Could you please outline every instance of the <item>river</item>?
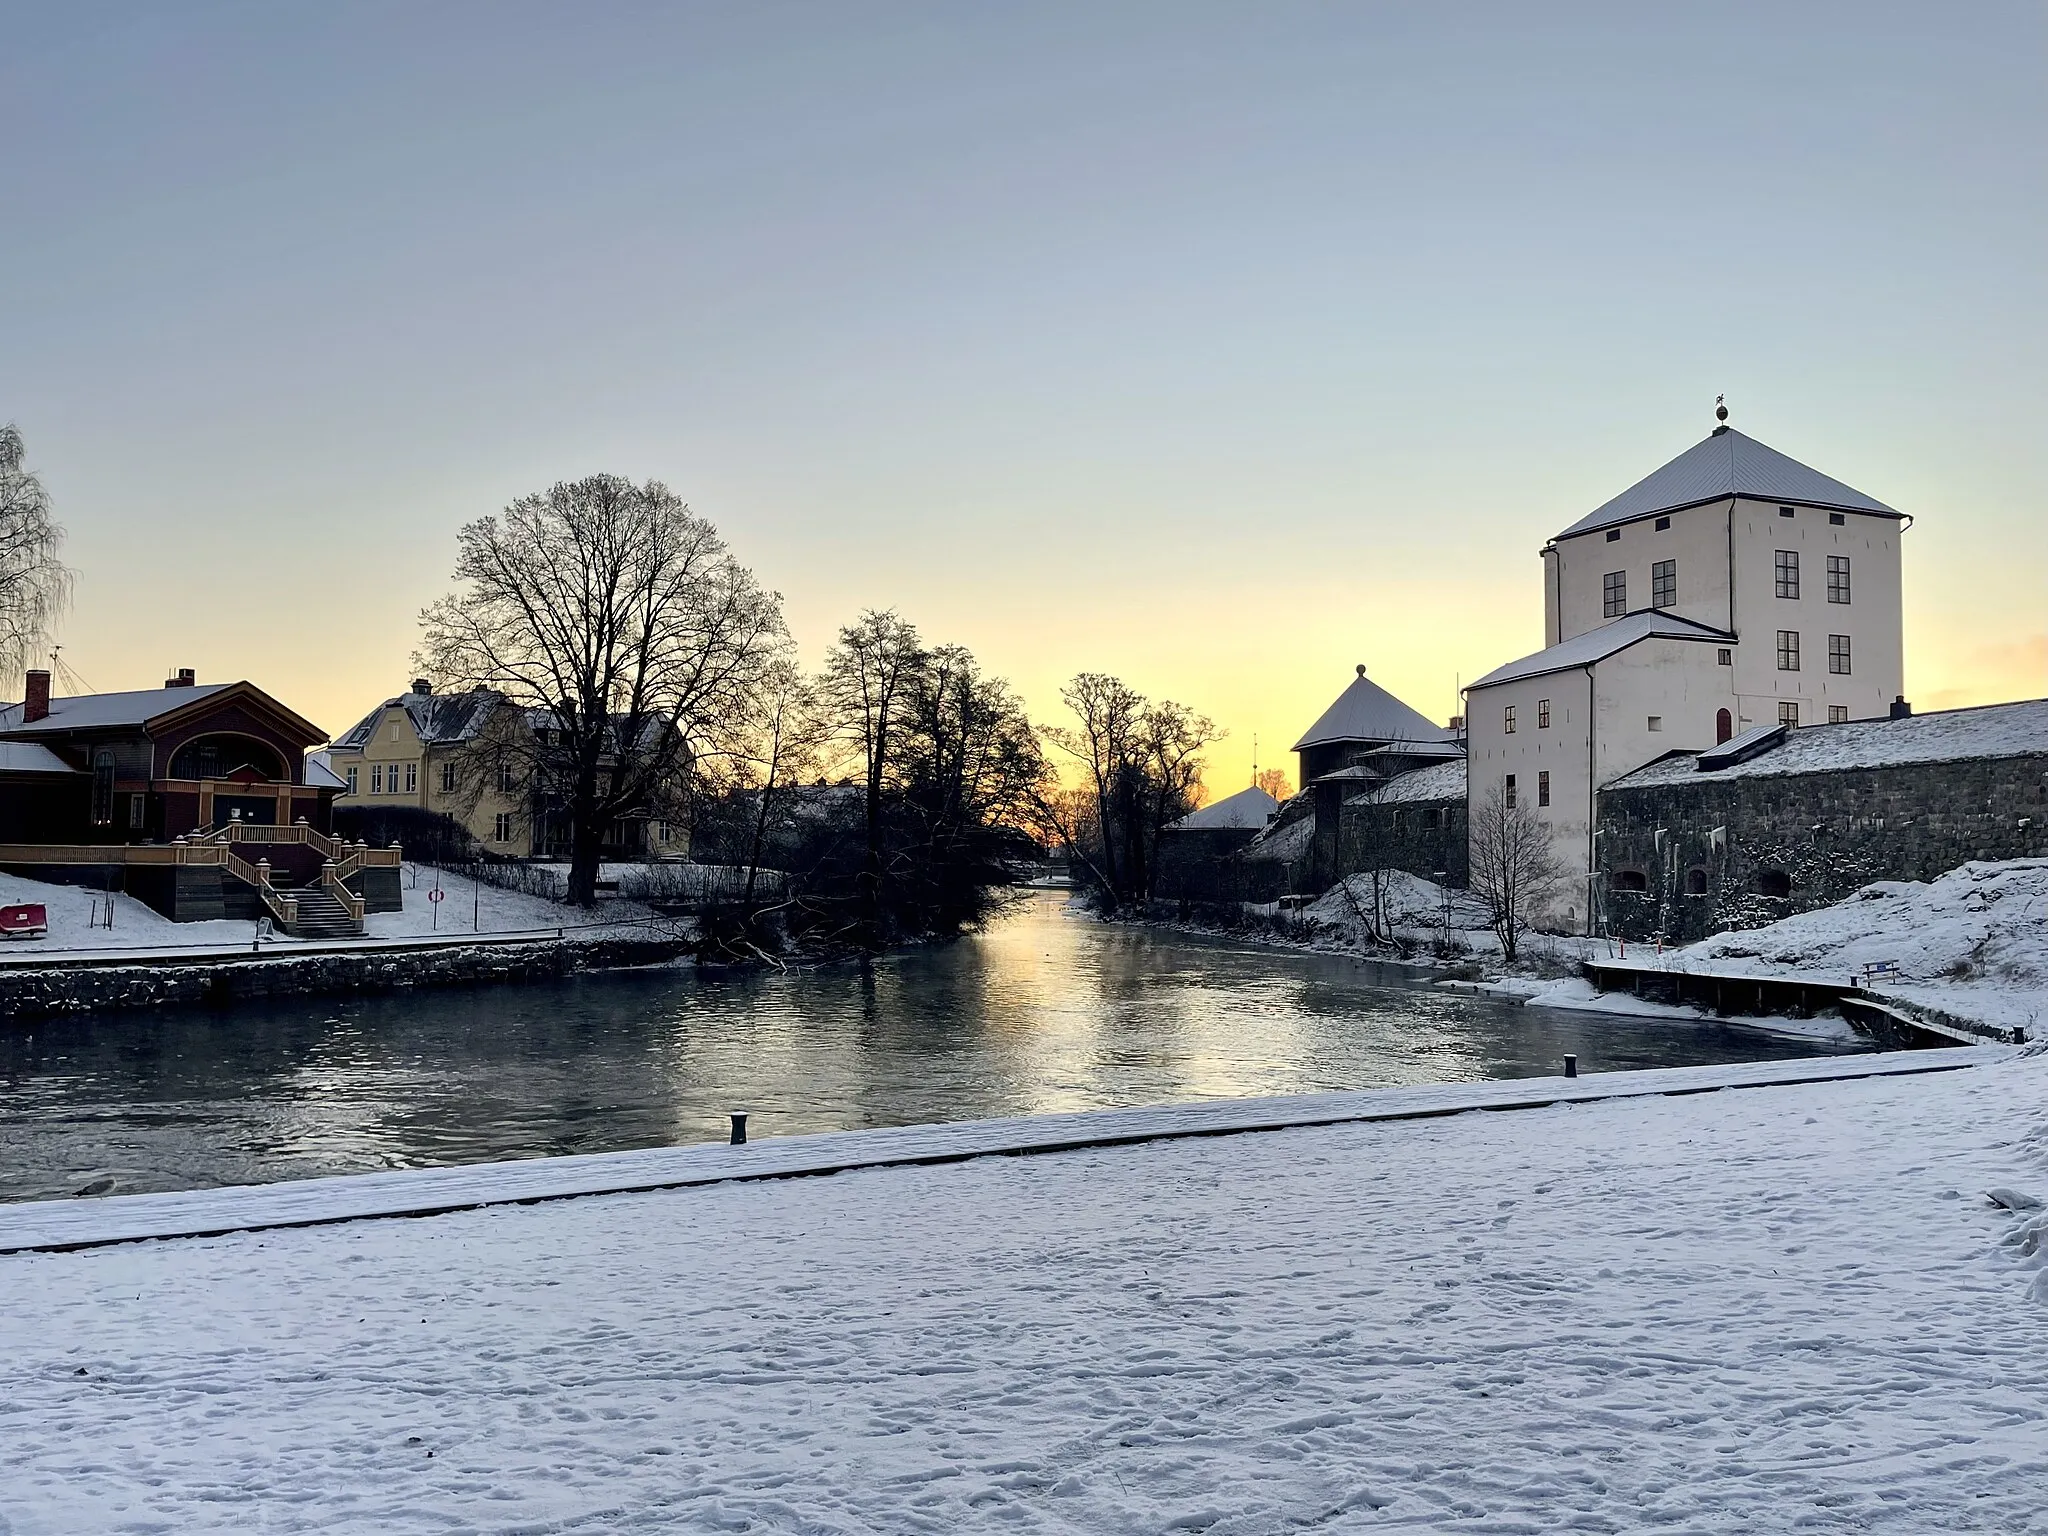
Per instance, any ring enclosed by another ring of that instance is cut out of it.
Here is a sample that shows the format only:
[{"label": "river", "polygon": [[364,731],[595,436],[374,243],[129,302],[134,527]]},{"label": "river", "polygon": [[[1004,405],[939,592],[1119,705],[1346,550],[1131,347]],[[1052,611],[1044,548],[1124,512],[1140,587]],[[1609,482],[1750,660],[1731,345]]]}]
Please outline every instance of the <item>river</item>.
[{"label": "river", "polygon": [[785,973],[664,970],[579,977],[547,984],[108,1013],[0,1025],[0,1201],[203,1187],[395,1168],[669,1145],[724,1138],[730,1110],[747,1110],[757,1136],[1181,1101],[1556,1073],[1568,1051],[1589,1071],[1775,1058],[1825,1050],[1733,1028],[1559,1012],[1432,990],[1359,960],[1093,922],[1043,892],[979,936],[856,964]]}]

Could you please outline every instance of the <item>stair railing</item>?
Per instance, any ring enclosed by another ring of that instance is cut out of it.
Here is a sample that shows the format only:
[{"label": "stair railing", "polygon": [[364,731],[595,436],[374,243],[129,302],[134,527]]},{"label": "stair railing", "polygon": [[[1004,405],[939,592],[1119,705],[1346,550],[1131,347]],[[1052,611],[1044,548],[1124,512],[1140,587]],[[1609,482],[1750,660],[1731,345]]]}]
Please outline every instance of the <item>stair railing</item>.
[{"label": "stair railing", "polygon": [[342,881],[342,866],[330,859],[322,865],[321,884],[346,911],[352,923],[360,930],[363,923],[366,907],[365,899],[354,892]]},{"label": "stair railing", "polygon": [[272,886],[269,861],[261,858],[253,865],[231,851],[226,854],[225,865],[230,874],[255,887],[265,907],[281,925],[290,930],[297,920],[297,898]]}]

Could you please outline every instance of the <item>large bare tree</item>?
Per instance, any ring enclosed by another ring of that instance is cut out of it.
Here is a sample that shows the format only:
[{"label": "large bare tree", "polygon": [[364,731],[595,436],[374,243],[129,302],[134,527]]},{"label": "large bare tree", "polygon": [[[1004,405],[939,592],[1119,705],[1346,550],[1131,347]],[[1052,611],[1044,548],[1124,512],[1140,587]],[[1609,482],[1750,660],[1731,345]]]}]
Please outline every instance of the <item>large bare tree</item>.
[{"label": "large bare tree", "polygon": [[759,694],[786,646],[780,602],[732,557],[713,527],[660,483],[597,475],[523,498],[459,531],[455,592],[423,610],[421,660],[444,684],[495,689],[528,720],[532,729],[505,737],[506,749],[522,752],[525,781],[569,822],[569,900],[593,905],[603,837],[609,824],[667,802],[697,761],[729,753],[760,713]]},{"label": "large bare tree", "polygon": [[25,467],[25,445],[20,433],[12,423],[0,427],[0,684],[12,687],[30,665],[38,664],[57,621],[67,605],[73,588],[73,574],[58,558],[65,531],[54,521],[50,500],[38,477]]},{"label": "large bare tree", "polygon": [[1520,936],[1538,916],[1547,897],[1554,891],[1565,873],[1553,849],[1549,828],[1526,801],[1515,796],[1504,783],[1497,783],[1471,807],[1469,834],[1469,887],[1485,906],[1507,963],[1517,960]]}]

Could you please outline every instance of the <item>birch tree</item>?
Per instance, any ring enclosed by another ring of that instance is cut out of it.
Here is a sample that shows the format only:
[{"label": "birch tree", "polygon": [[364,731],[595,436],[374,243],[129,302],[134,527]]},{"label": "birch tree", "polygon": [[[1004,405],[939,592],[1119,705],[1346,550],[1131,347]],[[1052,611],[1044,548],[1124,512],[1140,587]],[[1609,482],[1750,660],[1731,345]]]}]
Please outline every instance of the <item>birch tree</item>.
[{"label": "birch tree", "polygon": [[11,423],[0,427],[0,683],[11,687],[31,665],[37,665],[72,594],[74,575],[58,558],[65,531],[53,520],[51,502],[39,478],[25,467],[25,445],[19,430]]}]

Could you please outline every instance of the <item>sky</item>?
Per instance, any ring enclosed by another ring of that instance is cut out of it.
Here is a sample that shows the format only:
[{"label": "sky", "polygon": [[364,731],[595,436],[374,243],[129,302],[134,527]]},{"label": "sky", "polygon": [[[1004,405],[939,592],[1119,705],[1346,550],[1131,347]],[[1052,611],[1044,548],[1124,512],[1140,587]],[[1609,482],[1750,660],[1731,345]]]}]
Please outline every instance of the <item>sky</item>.
[{"label": "sky", "polygon": [[1209,755],[1212,794],[1276,763],[1360,664],[1427,716],[1448,718],[1460,683],[1540,645],[1543,540],[1707,434],[1719,393],[1741,430],[1914,516],[1906,541],[1907,689],[1919,708],[2048,694],[2048,91],[2048,13],[2038,5],[1054,5],[0,4],[0,403],[55,501],[79,581],[62,660],[94,689],[155,686],[174,668],[254,681],[335,733],[408,682],[420,608],[450,587],[456,529],[525,493],[600,470],[664,481],[712,521],[785,608],[809,663],[862,608],[896,608],[933,640],[965,643],[1050,723],[1067,677],[1095,669],[1210,714],[1229,734]]}]

